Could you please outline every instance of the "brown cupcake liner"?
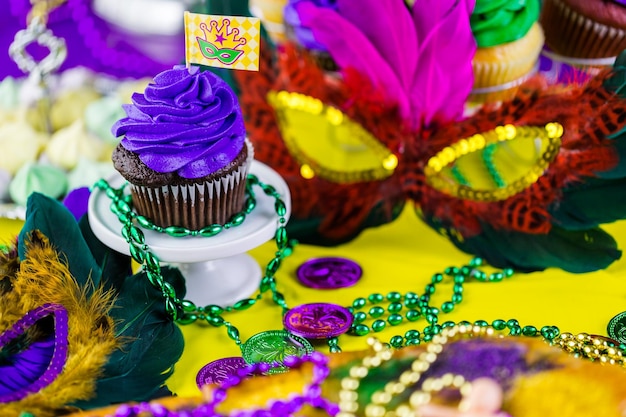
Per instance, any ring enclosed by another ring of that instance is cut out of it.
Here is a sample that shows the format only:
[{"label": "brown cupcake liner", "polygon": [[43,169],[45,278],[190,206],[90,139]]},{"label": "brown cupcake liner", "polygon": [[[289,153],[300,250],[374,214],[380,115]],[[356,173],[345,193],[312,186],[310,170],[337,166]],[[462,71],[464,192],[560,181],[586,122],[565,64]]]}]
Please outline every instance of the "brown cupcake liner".
[{"label": "brown cupcake liner", "polygon": [[131,192],[136,213],[148,218],[156,225],[161,227],[178,226],[194,231],[213,224],[225,224],[237,213],[243,209],[245,198],[246,179],[253,159],[253,150],[251,145],[246,139],[246,145],[248,149],[248,158],[238,168],[221,178],[194,184],[168,185],[157,187],[150,187],[131,184]]},{"label": "brown cupcake liner", "polygon": [[568,57],[581,58],[607,58],[617,56],[622,50],[626,49],[626,31],[600,23],[578,13],[559,0],[548,0],[544,2],[540,19],[546,38],[546,44],[550,49],[558,54]]}]

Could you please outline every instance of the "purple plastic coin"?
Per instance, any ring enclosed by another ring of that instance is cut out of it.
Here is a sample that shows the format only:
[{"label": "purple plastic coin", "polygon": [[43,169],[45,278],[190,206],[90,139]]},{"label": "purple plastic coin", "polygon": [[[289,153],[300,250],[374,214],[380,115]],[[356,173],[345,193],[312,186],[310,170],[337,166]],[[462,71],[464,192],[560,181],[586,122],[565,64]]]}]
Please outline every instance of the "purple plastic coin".
[{"label": "purple plastic coin", "polygon": [[210,384],[217,384],[222,382],[232,376],[236,376],[238,370],[247,366],[247,364],[242,357],[228,357],[213,361],[201,368],[196,377],[197,386],[200,388],[205,385]]},{"label": "purple plastic coin", "polygon": [[285,328],[290,332],[299,336],[311,339],[321,339],[334,337],[343,334],[349,330],[353,322],[353,316],[347,308],[335,304],[327,303],[311,303],[298,306],[288,311],[283,320]]},{"label": "purple plastic coin", "polygon": [[324,257],[311,259],[302,264],[297,270],[297,277],[303,285],[313,288],[322,289],[331,289],[347,287],[354,285],[362,276],[362,268],[354,261],[346,258],[338,257]]}]

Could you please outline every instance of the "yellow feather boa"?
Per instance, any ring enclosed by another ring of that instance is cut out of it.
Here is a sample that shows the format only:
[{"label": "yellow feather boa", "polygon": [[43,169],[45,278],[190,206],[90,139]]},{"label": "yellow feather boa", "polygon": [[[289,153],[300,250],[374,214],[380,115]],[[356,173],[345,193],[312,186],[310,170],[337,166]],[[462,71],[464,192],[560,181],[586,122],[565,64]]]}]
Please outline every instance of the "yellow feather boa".
[{"label": "yellow feather boa", "polygon": [[35,231],[27,245],[27,257],[20,262],[15,251],[0,254],[0,331],[5,331],[28,312],[46,303],[57,303],[63,305],[68,313],[68,325],[69,331],[67,360],[61,373],[54,381],[39,391],[15,402],[0,404],[0,415],[9,417],[18,416],[23,412],[28,412],[38,417],[52,417],[60,414],[61,410],[68,412],[68,404],[80,400],[85,400],[94,396],[95,383],[108,357],[120,345],[114,334],[114,322],[108,315],[113,303],[113,294],[97,288],[80,287],[71,275],[67,266],[43,234]]}]

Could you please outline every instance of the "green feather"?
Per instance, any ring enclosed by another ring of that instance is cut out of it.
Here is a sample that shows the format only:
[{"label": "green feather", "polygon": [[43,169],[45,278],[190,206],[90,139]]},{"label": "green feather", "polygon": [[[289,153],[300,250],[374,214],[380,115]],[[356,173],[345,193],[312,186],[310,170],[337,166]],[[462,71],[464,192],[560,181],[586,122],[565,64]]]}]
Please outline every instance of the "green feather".
[{"label": "green feather", "polygon": [[25,242],[30,240],[30,236],[34,230],[38,230],[46,236],[57,252],[66,259],[70,272],[80,285],[84,286],[90,277],[96,286],[100,284],[101,269],[92,255],[72,214],[58,201],[39,193],[32,193],[27,201],[26,219],[18,237],[18,254],[20,259],[25,259]]},{"label": "green feather", "polygon": [[622,51],[618,56],[615,61],[613,67],[613,73],[610,78],[605,81],[603,85],[607,90],[612,91],[618,94],[621,98],[626,98],[626,51]]},{"label": "green feather", "polygon": [[[455,237],[456,233],[447,233],[453,243],[463,251],[483,258],[492,266],[500,268],[509,267],[521,272],[539,271],[552,267],[575,273],[584,273],[604,269],[621,257],[621,253],[614,238],[600,228],[592,228],[585,230],[570,231],[554,225],[548,234],[532,234],[496,229],[487,223],[481,221],[481,233],[461,240]],[[449,226],[443,224],[436,219],[423,215],[424,221],[436,230],[449,229]]]},{"label": "green feather", "polygon": [[577,184],[576,189],[570,190],[565,190],[561,199],[551,207],[550,213],[555,223],[564,229],[573,230],[582,230],[596,227],[605,223],[609,223],[626,218],[626,178],[611,180],[603,180],[588,178],[581,184]]},{"label": "green feather", "polygon": [[[103,376],[97,381],[96,396],[93,400],[74,404],[81,408],[95,408],[118,402],[135,401],[146,401],[161,395],[165,382],[173,372],[174,366],[182,354],[184,345],[182,333],[179,328],[165,312],[163,295],[150,284],[144,272],[127,277],[120,290],[119,295],[111,314],[116,323],[117,336],[126,343],[112,354],[103,371]],[[184,280],[178,269],[165,267],[162,271],[165,280],[173,285],[179,298],[185,297]]]},{"label": "green feather", "polygon": [[100,266],[101,282],[105,289],[115,288],[117,293],[127,277],[132,274],[131,261],[130,257],[114,250],[101,242],[94,234],[89,224],[88,216],[83,216],[79,222],[79,227],[85,241],[96,263]]},{"label": "green feather", "polygon": [[[66,259],[69,270],[81,287],[87,285],[90,276],[94,284],[114,291],[116,296],[115,303],[109,314],[115,322],[117,335],[124,344],[121,348],[113,352],[96,384],[96,396],[92,400],[73,404],[81,408],[93,408],[121,402],[144,401],[169,393],[164,383],[172,373],[174,365],[182,354],[184,342],[180,329],[166,313],[162,293],[150,284],[144,272],[132,275],[130,257],[113,251],[97,239],[85,218],[78,224],[73,216],[61,203],[41,194],[33,193],[28,201],[26,219],[18,240],[19,258],[24,259],[25,242],[34,230],[38,230],[46,236],[55,249]],[[183,298],[185,294],[184,279],[178,269],[166,267],[162,270],[164,279],[174,287],[179,298]]]},{"label": "green feather", "polygon": [[462,250],[475,249],[471,252],[482,257],[495,267],[511,267],[517,270],[524,271],[543,270],[550,267],[554,267],[575,273],[584,273],[604,269],[621,257],[621,252],[617,248],[617,244],[613,237],[599,228],[576,231],[569,231],[554,225],[548,234],[531,234],[499,230],[495,230],[489,224],[482,224],[483,232],[478,236],[467,239],[458,245]]},{"label": "green feather", "polygon": [[[617,165],[606,171],[598,171],[594,173],[598,178],[609,179],[626,178],[626,127],[618,132],[607,137],[614,152],[617,156]],[[626,123],[626,114],[624,114],[624,120]]]}]

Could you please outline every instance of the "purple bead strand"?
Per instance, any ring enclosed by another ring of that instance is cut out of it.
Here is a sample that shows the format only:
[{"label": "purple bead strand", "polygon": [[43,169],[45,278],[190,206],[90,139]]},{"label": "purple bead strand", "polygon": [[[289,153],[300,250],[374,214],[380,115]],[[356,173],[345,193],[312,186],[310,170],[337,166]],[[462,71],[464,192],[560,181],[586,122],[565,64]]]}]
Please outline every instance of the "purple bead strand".
[{"label": "purple bead strand", "polygon": [[160,64],[147,56],[139,58],[137,54],[122,50],[116,50],[108,46],[106,39],[109,30],[104,22],[94,15],[89,6],[90,3],[83,0],[68,0],[66,5],[70,12],[76,25],[77,33],[81,35],[85,46],[91,51],[93,58],[108,68],[112,68],[115,73],[126,76],[138,77],[144,74],[155,73],[159,73],[169,66],[165,64]]},{"label": "purple bead strand", "polygon": [[[127,404],[120,406],[112,417],[137,417],[143,413],[147,413],[154,417],[276,417],[291,416],[298,412],[303,406],[307,404],[325,411],[332,417],[336,416],[339,411],[338,405],[322,397],[321,392],[321,385],[330,373],[327,357],[319,352],[313,352],[312,354],[301,357],[291,356],[285,358],[283,364],[276,364],[260,363],[252,364],[238,370],[236,376],[232,376],[221,383],[219,387],[214,390],[212,400],[191,410],[173,411],[158,403],[143,403],[131,405]],[[219,413],[214,409],[227,398],[228,390],[237,386],[251,375],[265,374],[274,366],[286,366],[291,369],[299,367],[307,361],[314,365],[312,382],[306,386],[303,393],[294,396],[287,400],[276,400],[266,409],[241,410],[233,412],[227,416]]]},{"label": "purple bead strand", "polygon": [[30,384],[22,389],[0,396],[0,403],[7,403],[21,400],[30,394],[37,392],[54,382],[61,372],[67,360],[68,350],[68,312],[62,305],[53,303],[47,303],[28,312],[7,331],[0,336],[0,349],[23,333],[37,322],[47,316],[53,315],[54,319],[54,350],[48,366],[41,376]]}]

